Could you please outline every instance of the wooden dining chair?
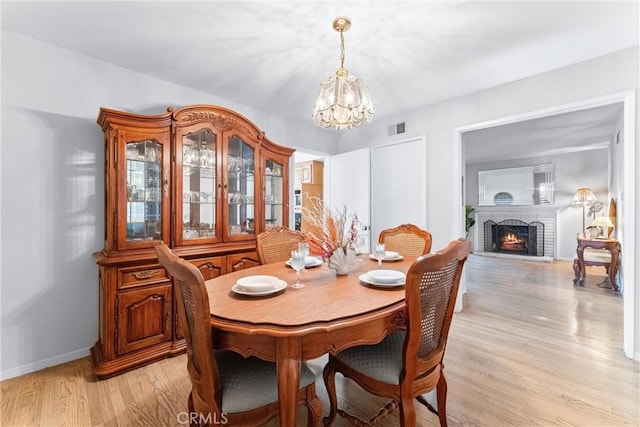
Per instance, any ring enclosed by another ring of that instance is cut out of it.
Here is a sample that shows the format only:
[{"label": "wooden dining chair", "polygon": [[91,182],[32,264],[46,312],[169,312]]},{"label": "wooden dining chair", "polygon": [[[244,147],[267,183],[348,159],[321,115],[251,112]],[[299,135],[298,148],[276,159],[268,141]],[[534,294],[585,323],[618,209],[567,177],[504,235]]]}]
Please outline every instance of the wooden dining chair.
[{"label": "wooden dining chair", "polygon": [[[184,332],[187,348],[188,363],[187,368],[193,388],[187,401],[191,425],[212,424],[221,424],[249,426],[260,426],[278,415],[279,409],[276,370],[275,363],[264,361],[255,357],[244,358],[241,354],[226,350],[214,350],[213,345],[215,334],[210,325],[209,299],[202,274],[194,265],[180,258],[164,244],[155,246],[159,262],[173,278],[179,320]],[[298,392],[299,404],[306,404],[308,411],[308,426],[318,426],[322,414],[322,405],[315,391],[315,374],[303,363],[301,370],[300,388]]]},{"label": "wooden dining chair", "polygon": [[[357,426],[372,426],[399,407],[400,426],[416,426],[415,399],[426,406],[430,411],[438,415],[441,426],[447,426],[446,411],[447,386],[443,370],[443,359],[463,267],[471,248],[471,241],[461,239],[453,242],[435,254],[428,254],[417,259],[408,270],[405,288],[406,314],[406,329],[391,332],[381,343],[373,345],[361,345],[344,350],[336,355],[329,355],[329,360],[322,373],[330,401],[330,414],[324,419],[325,425],[331,425],[337,413]],[[354,381],[369,393],[393,399],[367,422],[337,408],[335,378],[336,372]],[[436,389],[437,409],[432,406],[422,395]]]},{"label": "wooden dining chair", "polygon": [[292,230],[286,227],[278,226],[261,233],[257,237],[257,253],[261,264],[267,264],[287,261],[290,257],[291,251],[297,249],[297,244],[305,240],[304,236],[301,232]]},{"label": "wooden dining chair", "polygon": [[386,229],[380,232],[378,241],[385,244],[385,249],[389,251],[394,251],[403,256],[410,256],[417,257],[429,253],[431,249],[432,241],[432,237],[431,233],[418,227],[413,224],[403,224],[394,228]]}]

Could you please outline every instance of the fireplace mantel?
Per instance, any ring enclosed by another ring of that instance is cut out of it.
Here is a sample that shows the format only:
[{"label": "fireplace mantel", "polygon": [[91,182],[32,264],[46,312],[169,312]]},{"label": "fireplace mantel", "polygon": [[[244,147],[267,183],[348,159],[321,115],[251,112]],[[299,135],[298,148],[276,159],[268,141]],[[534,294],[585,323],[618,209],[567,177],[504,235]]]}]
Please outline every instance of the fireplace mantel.
[{"label": "fireplace mantel", "polygon": [[479,213],[515,213],[540,214],[550,214],[554,215],[559,212],[560,208],[556,206],[506,206],[478,206],[474,207],[474,212]]}]

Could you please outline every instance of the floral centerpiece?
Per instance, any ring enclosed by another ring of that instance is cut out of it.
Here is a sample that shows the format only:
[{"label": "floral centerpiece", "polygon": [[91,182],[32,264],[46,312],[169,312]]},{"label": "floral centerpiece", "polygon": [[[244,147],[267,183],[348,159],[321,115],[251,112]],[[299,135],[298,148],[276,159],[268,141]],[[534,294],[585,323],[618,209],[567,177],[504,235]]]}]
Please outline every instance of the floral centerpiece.
[{"label": "floral centerpiece", "polygon": [[348,230],[345,229],[347,222],[347,209],[345,204],[342,210],[333,210],[326,207],[320,198],[313,197],[309,207],[303,207],[303,214],[308,225],[303,233],[308,241],[310,254],[323,257],[328,260],[329,268],[335,270],[338,275],[347,274],[349,266],[355,262],[355,243],[357,236],[357,218],[354,214]]}]

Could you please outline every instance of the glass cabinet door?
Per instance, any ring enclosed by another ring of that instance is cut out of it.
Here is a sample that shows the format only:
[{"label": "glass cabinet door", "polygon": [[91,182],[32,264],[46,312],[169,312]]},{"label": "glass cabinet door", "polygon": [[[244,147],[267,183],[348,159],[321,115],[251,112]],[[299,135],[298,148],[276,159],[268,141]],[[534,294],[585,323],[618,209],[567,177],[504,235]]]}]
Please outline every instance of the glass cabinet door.
[{"label": "glass cabinet door", "polygon": [[162,229],[165,222],[163,218],[167,208],[168,198],[168,167],[163,167],[163,145],[154,139],[125,141],[126,179],[126,217],[124,222],[126,241],[123,248],[144,247],[149,245],[148,241],[155,240],[162,240],[168,230]]},{"label": "glass cabinet door", "polygon": [[182,146],[178,148],[178,155],[182,155],[181,167],[177,167],[176,199],[176,219],[182,219],[176,222],[176,231],[178,244],[196,244],[213,242],[217,240],[217,196],[218,180],[216,174],[217,144],[217,135],[208,129],[202,129],[179,136]]},{"label": "glass cabinet door", "polygon": [[255,216],[256,212],[255,205],[255,149],[239,136],[235,135],[229,137],[227,141],[226,172],[224,187],[224,196],[227,202],[226,220],[227,224],[227,235],[233,240],[242,240],[255,237]]},{"label": "glass cabinet door", "polygon": [[282,226],[286,223],[284,222],[285,210],[285,198],[284,165],[273,160],[267,158],[264,171],[264,193],[265,215],[265,231],[276,226]]}]

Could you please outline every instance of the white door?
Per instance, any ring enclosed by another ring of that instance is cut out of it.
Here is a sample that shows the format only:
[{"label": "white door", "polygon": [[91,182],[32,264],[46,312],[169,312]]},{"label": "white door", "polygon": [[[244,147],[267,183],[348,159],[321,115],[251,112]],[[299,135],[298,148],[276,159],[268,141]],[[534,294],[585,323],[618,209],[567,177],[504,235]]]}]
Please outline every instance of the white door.
[{"label": "white door", "polygon": [[332,209],[341,209],[346,205],[349,225],[352,214],[357,214],[358,219],[363,226],[362,232],[365,238],[365,248],[370,248],[370,172],[371,168],[370,149],[366,148],[327,157],[324,161],[324,198],[325,206]]},{"label": "white door", "polygon": [[406,223],[410,223],[427,230],[426,215],[426,159],[425,138],[414,139],[372,148],[372,233],[371,238],[376,241],[380,231]]}]

